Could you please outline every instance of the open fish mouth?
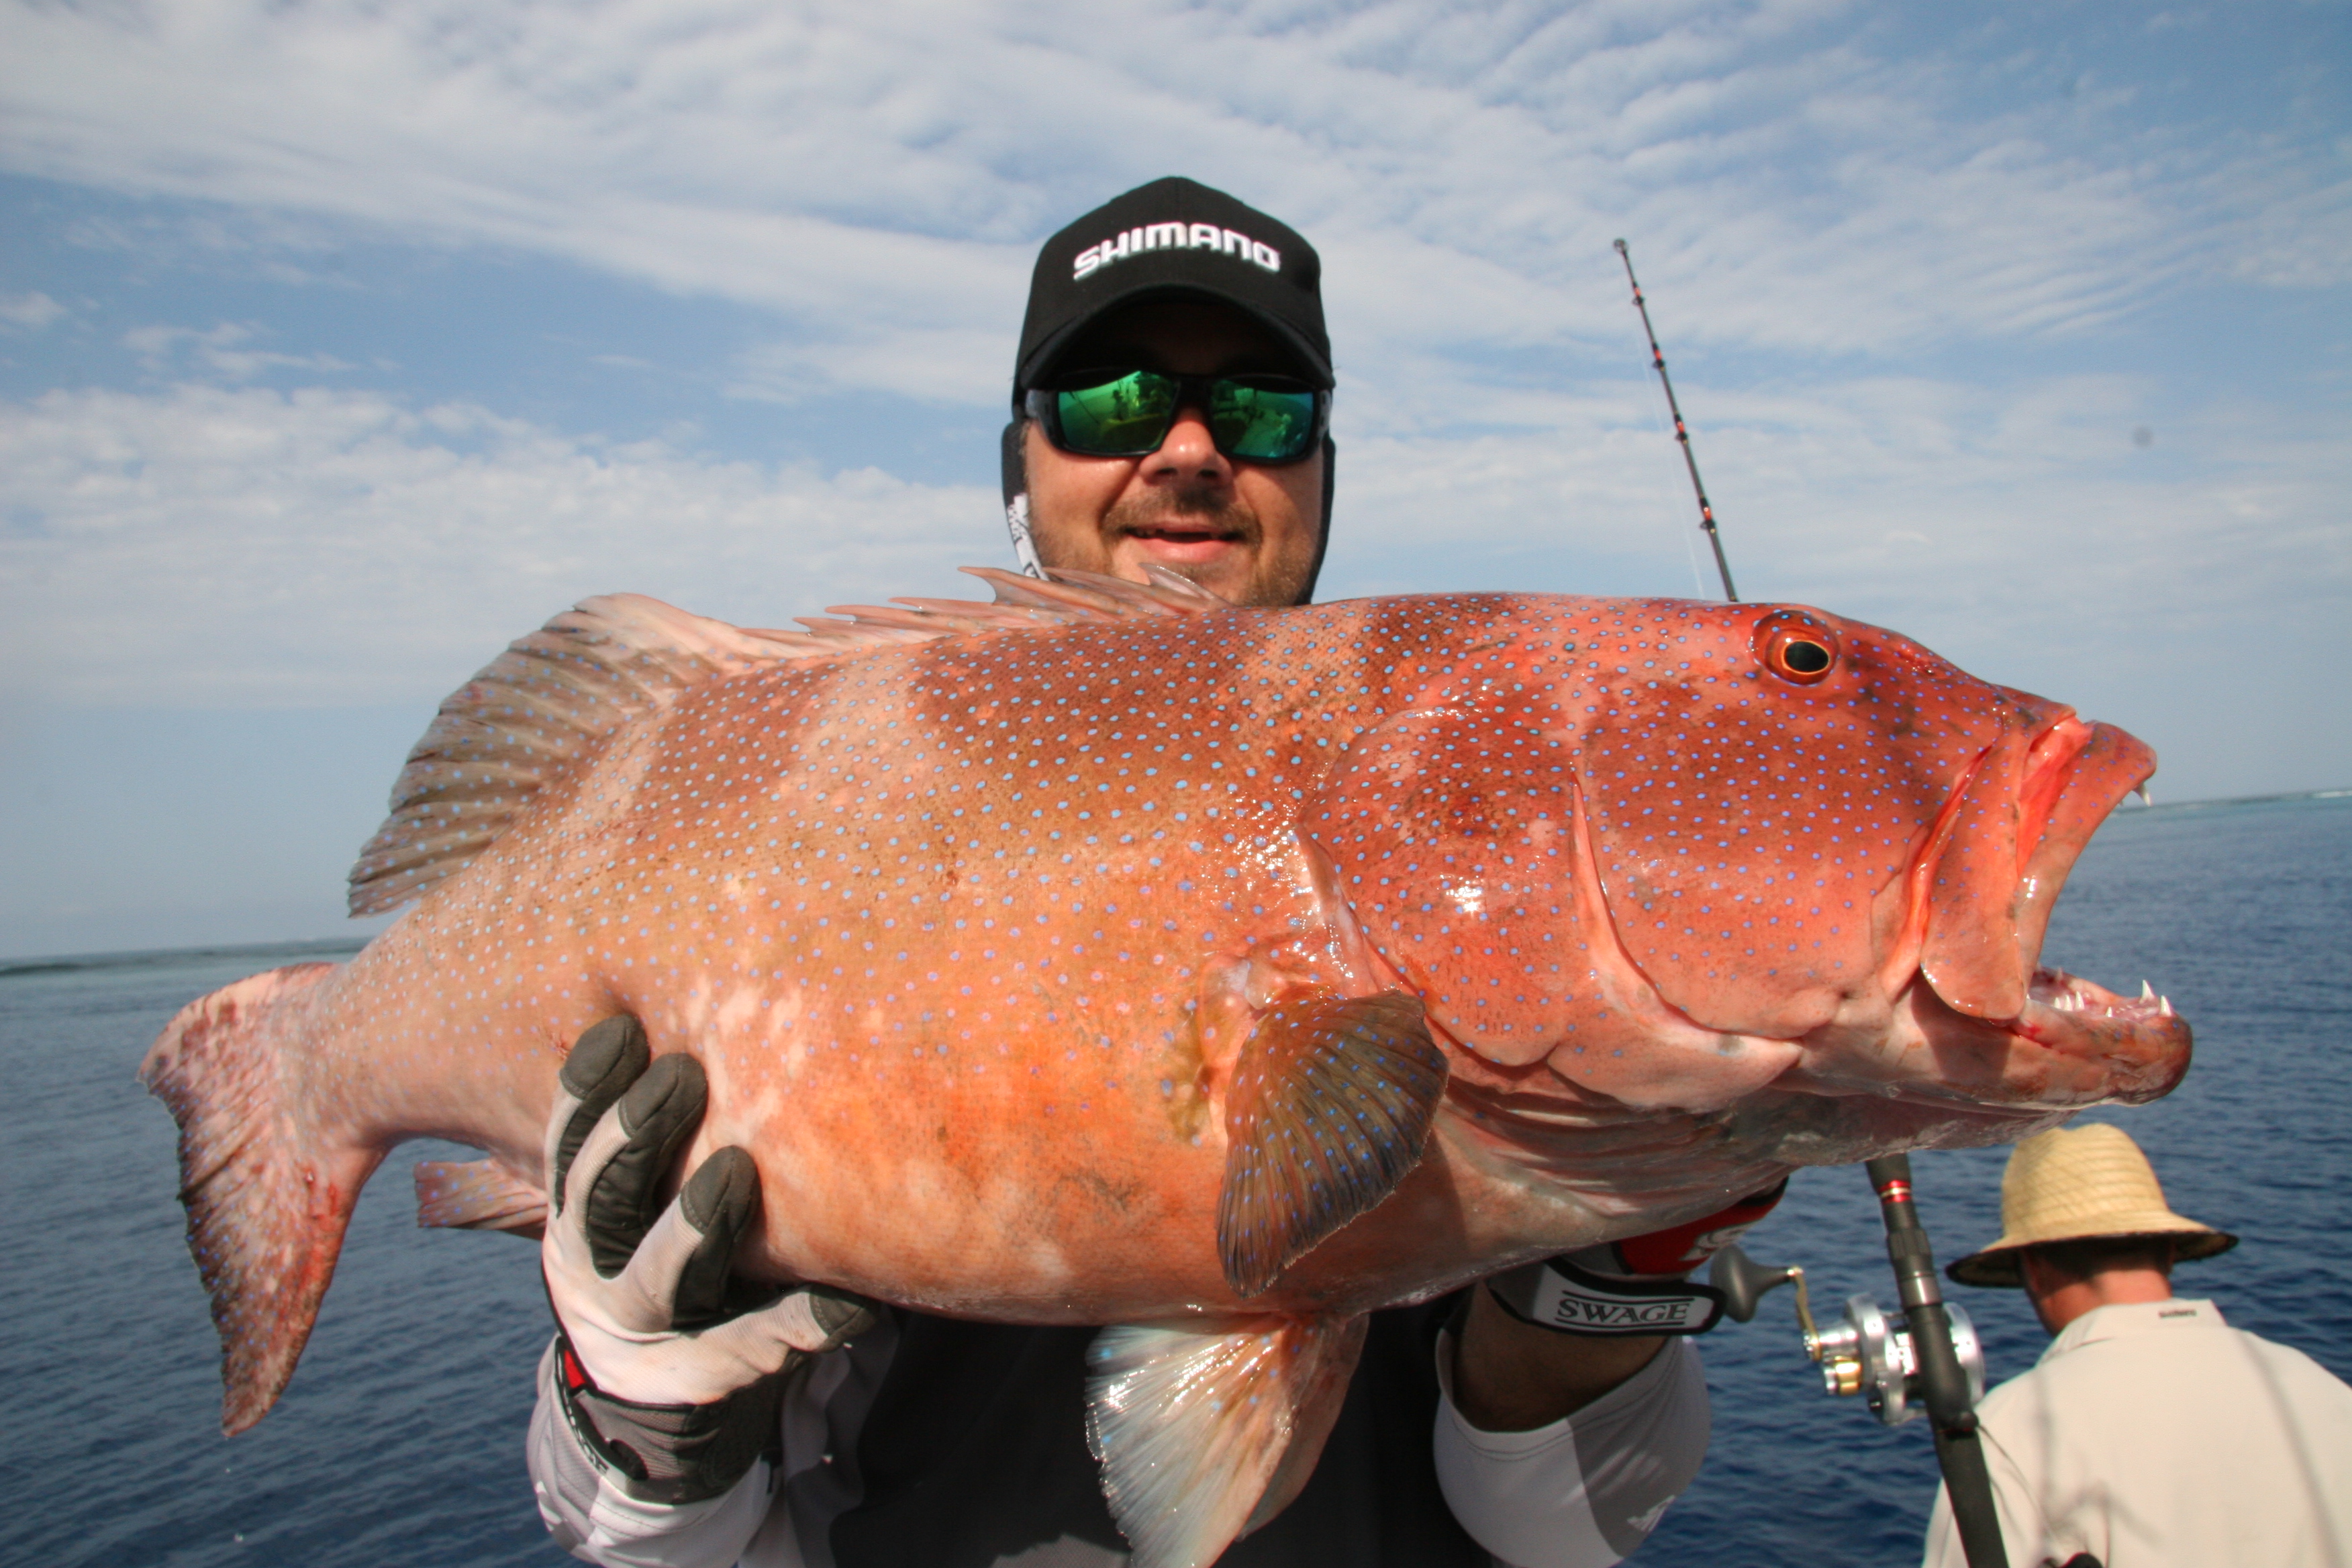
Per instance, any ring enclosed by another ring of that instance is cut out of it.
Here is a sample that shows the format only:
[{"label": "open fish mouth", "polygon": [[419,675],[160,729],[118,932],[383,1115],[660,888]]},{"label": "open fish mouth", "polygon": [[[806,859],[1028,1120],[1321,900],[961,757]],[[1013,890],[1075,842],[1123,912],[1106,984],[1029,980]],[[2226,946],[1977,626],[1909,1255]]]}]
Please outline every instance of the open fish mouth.
[{"label": "open fish mouth", "polygon": [[[1965,1100],[1988,1110],[2037,1113],[2103,1103],[2146,1103],[2171,1090],[2187,1072],[2191,1056],[2191,1031],[2167,998],[2144,986],[2143,996],[2125,996],[2061,969],[2042,965],[2033,972],[2024,1005],[2013,1018],[1990,1021],[1949,1007],[1923,976],[1906,989],[1896,1005],[1895,1051],[1885,1060],[1898,1080],[1877,1086],[1906,1100]],[[1924,1057],[1933,1070],[1918,1073]],[[1848,1076],[1833,1069],[1823,1079]]]},{"label": "open fish mouth", "polygon": [[2140,996],[2126,997],[2067,972],[2044,966],[2035,971],[2026,1006],[2010,1028],[2012,1037],[2066,1059],[2094,1064],[2098,1071],[2112,1074],[2109,1097],[2128,1103],[2142,1103],[2169,1091],[2188,1070],[2192,1033],[2168,999],[2143,982]]},{"label": "open fish mouth", "polygon": [[2157,994],[2145,980],[2139,998],[2126,998],[2088,980],[2046,965],[2036,970],[2029,992],[2028,1016],[2037,1008],[2101,1019],[2169,1017],[2174,1016],[2168,998]]},{"label": "open fish mouth", "polygon": [[2023,749],[1988,751],[1962,776],[1906,876],[1881,894],[1902,910],[1894,943],[1880,971],[1895,1005],[1893,1035],[1877,1052],[1830,1049],[1807,1064],[1826,1082],[1858,1075],[1899,1099],[1935,1101],[1967,1099],[1993,1112],[2041,1113],[2105,1102],[2144,1103],[2172,1089],[2189,1068],[2191,1040],[2189,1026],[2146,982],[2136,998],[2038,961],[2052,908],[2085,845],[2116,805],[2154,772],[2155,757],[2142,742],[2108,725],[2085,723],[2062,709]]}]

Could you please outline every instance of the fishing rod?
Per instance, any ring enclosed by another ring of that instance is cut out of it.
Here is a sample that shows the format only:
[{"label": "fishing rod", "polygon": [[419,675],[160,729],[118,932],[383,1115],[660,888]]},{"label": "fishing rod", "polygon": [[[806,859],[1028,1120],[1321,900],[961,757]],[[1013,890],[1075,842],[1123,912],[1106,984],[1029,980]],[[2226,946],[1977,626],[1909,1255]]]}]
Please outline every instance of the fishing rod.
[{"label": "fishing rod", "polygon": [[[1930,1246],[1914,1205],[1908,1155],[1895,1154],[1867,1162],[1865,1168],[1878,1199],[1905,1321],[1900,1328],[1866,1293],[1848,1299],[1843,1322],[1822,1331],[1811,1315],[1803,1268],[1759,1266],[1733,1244],[1717,1251],[1710,1267],[1710,1283],[1724,1294],[1726,1314],[1741,1322],[1752,1319],[1759,1296],[1783,1283],[1795,1284],[1795,1305],[1806,1352],[1821,1367],[1826,1391],[1834,1395],[1863,1394],[1884,1425],[1900,1425],[1926,1409],[1968,1568],[2009,1568],[1974,1405],[1982,1398],[1986,1369],[1979,1342],[1966,1311],[1942,1300]],[[1623,237],[1613,242],[1622,261],[1667,403],[1727,602],[1739,601],[1686,428]]]},{"label": "fishing rod", "polygon": [[1690,437],[1672,388],[1665,363],[1647,312],[1644,296],[1633,269],[1627,242],[1622,237],[1614,240],[1614,247],[1622,259],[1633,292],[1633,300],[1640,313],[1656,371],[1665,393],[1675,429],[1696,497],[1702,528],[1709,541],[1727,602],[1739,603],[1713,511],[1696,466]]},{"label": "fishing rod", "polygon": [[1805,1351],[1821,1367],[1825,1391],[1833,1395],[1862,1394],[1883,1425],[1901,1425],[1926,1410],[1956,1527],[1969,1568],[2010,1568],[1974,1405],[1983,1397],[1986,1369],[1980,1342],[1964,1309],[1942,1300],[1931,1248],[1915,1207],[1908,1155],[1894,1154],[1864,1163],[1878,1201],[1902,1305],[1900,1325],[1866,1293],[1848,1298],[1843,1321],[1823,1330],[1812,1319],[1803,1268],[1757,1265],[1734,1244],[1718,1250],[1710,1266],[1710,1283],[1724,1293],[1726,1315],[1742,1322],[1752,1319],[1760,1296],[1784,1283],[1795,1284],[1795,1305]]},{"label": "fishing rod", "polygon": [[[1942,1301],[1931,1249],[1913,1201],[1908,1155],[1898,1153],[1866,1162],[1865,1169],[1880,1202],[1889,1258],[1894,1267],[1908,1327],[1916,1370],[1964,1552],[1970,1568],[2009,1568],[1974,1404],[1981,1395],[1983,1359],[1978,1350],[1973,1379],[1958,1355],[1957,1310]],[[1970,1350],[1977,1350],[1971,1330]]]}]

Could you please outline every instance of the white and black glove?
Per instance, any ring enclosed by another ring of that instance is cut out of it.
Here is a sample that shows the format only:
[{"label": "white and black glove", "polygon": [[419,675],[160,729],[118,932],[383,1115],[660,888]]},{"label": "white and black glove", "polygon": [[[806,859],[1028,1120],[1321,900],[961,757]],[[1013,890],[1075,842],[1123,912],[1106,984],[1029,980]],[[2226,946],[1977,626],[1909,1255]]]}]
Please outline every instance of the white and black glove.
[{"label": "white and black glove", "polygon": [[820,1286],[778,1291],[733,1278],[730,1261],[759,1210],[759,1183],[755,1163],[740,1147],[722,1148],[705,1160],[666,1208],[659,1201],[666,1176],[704,1113],[709,1090],[699,1062],[680,1054],[653,1061],[641,1026],[626,1016],[605,1020],[581,1035],[564,1064],[545,1146],[551,1210],[542,1243],[543,1277],[558,1325],[554,1390],[581,1447],[634,1499],[675,1505],[721,1495],[780,1442],[778,1414],[786,1374],[808,1354],[834,1348],[872,1322],[873,1308],[864,1299]]},{"label": "white and black glove", "polygon": [[1590,1247],[1491,1277],[1486,1287],[1510,1315],[1527,1322],[1567,1333],[1610,1336],[1689,1335],[1710,1331],[1724,1314],[1726,1297],[1719,1289],[1691,1281],[1687,1276],[1766,1216],[1785,1193],[1787,1181],[1707,1216],[1665,1230]]}]

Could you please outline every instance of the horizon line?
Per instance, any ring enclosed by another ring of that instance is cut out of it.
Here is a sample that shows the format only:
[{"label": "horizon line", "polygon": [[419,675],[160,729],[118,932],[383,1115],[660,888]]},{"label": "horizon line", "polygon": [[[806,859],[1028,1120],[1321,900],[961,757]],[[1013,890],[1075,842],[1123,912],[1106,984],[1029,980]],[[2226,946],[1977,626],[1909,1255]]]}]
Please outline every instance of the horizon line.
[{"label": "horizon line", "polygon": [[[0,958],[0,980],[39,974],[144,966],[163,967],[215,958],[317,955],[357,952],[373,940],[373,934],[228,943],[205,943],[176,948],[142,949]],[[2111,816],[2246,805],[2289,801],[2352,798],[2352,785],[2322,789],[2132,805],[2119,804]]]}]

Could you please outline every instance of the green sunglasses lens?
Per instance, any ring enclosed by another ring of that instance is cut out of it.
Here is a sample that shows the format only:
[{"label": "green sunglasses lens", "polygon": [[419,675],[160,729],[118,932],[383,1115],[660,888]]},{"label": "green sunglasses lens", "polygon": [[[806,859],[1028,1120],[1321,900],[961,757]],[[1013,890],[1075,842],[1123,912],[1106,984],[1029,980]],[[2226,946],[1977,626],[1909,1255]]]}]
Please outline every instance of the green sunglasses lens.
[{"label": "green sunglasses lens", "polygon": [[[1050,399],[1051,426],[1055,443],[1066,450],[1090,456],[1138,456],[1156,450],[1168,437],[1181,398],[1206,395],[1209,427],[1217,449],[1230,457],[1259,462],[1289,463],[1307,455],[1319,433],[1319,395],[1292,382],[1272,387],[1240,379],[1181,378],[1148,371],[1138,371],[1091,385],[1028,395],[1034,400]],[[1048,409],[1033,401],[1033,412],[1044,417]]]},{"label": "green sunglasses lens", "polygon": [[1076,452],[1097,455],[1133,455],[1153,451],[1164,438],[1175,411],[1176,384],[1171,378],[1147,372],[1136,372],[1099,385],[1059,392],[1055,395],[1061,444]]},{"label": "green sunglasses lens", "polygon": [[1257,461],[1290,461],[1305,455],[1316,434],[1316,396],[1311,391],[1262,388],[1223,379],[1214,384],[1209,422],[1217,448],[1233,457]]}]

